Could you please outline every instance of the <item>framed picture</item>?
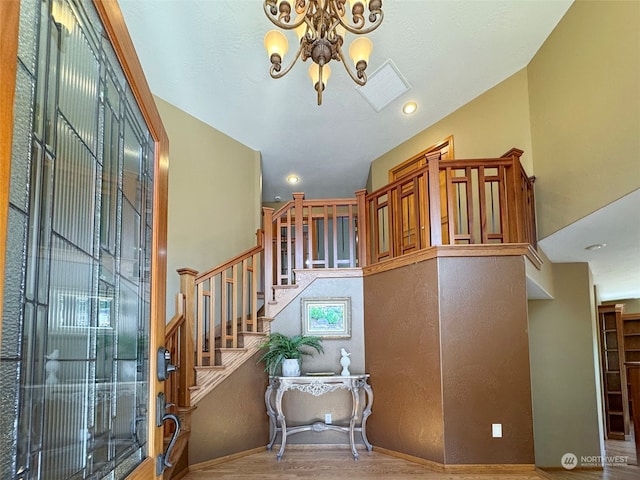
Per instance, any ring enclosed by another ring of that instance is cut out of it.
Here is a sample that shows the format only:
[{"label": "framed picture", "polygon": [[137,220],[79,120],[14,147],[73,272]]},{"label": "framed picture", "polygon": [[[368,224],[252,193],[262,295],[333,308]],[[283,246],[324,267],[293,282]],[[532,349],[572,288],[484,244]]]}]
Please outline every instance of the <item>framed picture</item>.
[{"label": "framed picture", "polygon": [[302,316],[302,334],[317,336],[323,338],[351,338],[351,309],[349,297],[337,297],[335,298],[305,298],[301,299]]}]

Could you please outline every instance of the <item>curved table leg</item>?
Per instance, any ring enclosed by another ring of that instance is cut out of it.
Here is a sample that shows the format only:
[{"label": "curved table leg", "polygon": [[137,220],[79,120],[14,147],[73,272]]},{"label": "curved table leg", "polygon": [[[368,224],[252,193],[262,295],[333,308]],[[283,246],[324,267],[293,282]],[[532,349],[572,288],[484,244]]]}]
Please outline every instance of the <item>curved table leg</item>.
[{"label": "curved table leg", "polygon": [[286,446],[287,432],[286,422],[284,414],[282,410],[282,399],[284,392],[280,387],[277,391],[275,402],[275,409],[277,416],[277,422],[280,426],[281,434],[281,446],[279,451],[276,457],[279,462],[284,454],[285,446]]},{"label": "curved table leg", "polygon": [[368,440],[366,433],[366,424],[367,418],[371,415],[372,411],[373,396],[373,392],[371,387],[365,379],[362,383],[362,387],[366,393],[367,399],[367,404],[363,411],[361,425],[361,432],[363,441],[365,444],[368,451],[372,451],[373,446]]},{"label": "curved table leg", "polygon": [[273,396],[273,384],[271,381],[266,390],[265,395],[265,402],[267,413],[269,417],[271,437],[269,442],[267,446],[267,450],[271,451],[277,436],[277,422],[275,412],[272,404]]},{"label": "curved table leg", "polygon": [[355,444],[354,433],[357,415],[359,407],[359,398],[360,398],[358,385],[354,382],[351,386],[350,390],[352,395],[352,413],[350,421],[349,430],[349,438],[352,452],[354,460],[358,460],[359,456]]}]

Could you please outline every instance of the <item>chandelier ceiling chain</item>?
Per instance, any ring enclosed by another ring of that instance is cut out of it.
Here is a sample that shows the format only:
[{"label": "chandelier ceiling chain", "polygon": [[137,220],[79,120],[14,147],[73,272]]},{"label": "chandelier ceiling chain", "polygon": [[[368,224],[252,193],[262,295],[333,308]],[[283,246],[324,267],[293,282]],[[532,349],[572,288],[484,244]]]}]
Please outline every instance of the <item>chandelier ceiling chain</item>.
[{"label": "chandelier ceiling chain", "polygon": [[[267,33],[264,41],[271,64],[270,73],[272,78],[281,78],[290,71],[299,58],[312,60],[309,71],[314,87],[317,92],[318,105],[322,104],[322,94],[331,72],[329,65],[330,60],[342,62],[352,80],[359,85],[365,85],[367,80],[366,70],[372,48],[371,40],[363,36],[352,41],[349,50],[349,54],[355,66],[355,72],[348,66],[343,50],[346,34],[365,35],[378,28],[383,19],[382,0],[350,0],[347,8],[347,0],[264,0],[263,6],[266,16],[274,25],[283,30],[295,30],[300,42],[299,47],[291,63],[283,69],[282,63],[288,48],[287,37],[279,30],[272,30]],[[296,16],[292,19],[292,7],[290,3],[294,3]],[[367,6],[369,11],[368,19],[364,18]]]}]

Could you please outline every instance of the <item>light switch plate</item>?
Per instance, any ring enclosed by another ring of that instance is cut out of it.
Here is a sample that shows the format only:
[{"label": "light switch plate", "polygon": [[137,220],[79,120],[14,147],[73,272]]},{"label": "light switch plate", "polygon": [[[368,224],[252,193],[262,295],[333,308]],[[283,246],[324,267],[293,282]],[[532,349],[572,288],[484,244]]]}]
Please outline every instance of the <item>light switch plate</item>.
[{"label": "light switch plate", "polygon": [[492,424],[492,437],[497,438],[498,438],[502,437],[502,424]]}]

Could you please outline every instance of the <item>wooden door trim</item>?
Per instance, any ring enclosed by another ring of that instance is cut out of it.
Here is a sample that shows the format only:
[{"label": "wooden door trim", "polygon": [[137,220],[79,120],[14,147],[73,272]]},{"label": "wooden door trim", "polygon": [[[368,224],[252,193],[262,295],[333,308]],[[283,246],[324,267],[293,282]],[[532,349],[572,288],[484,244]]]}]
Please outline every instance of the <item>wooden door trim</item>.
[{"label": "wooden door trim", "polygon": [[159,346],[164,344],[166,316],[166,272],[167,226],[168,174],[168,156],[169,150],[168,137],[163,125],[152,94],[145,77],[120,9],[116,1],[109,0],[93,0],[108,36],[111,42],[155,143],[153,234],[152,247],[150,350],[149,354],[150,376],[150,386],[148,412],[148,455],[152,460],[147,459],[130,474],[129,479],[149,478],[149,464],[154,465],[156,456],[163,452],[163,427],[155,427],[156,410],[155,399],[158,393],[164,390],[164,384],[158,381],[156,374],[157,362],[155,352]]},{"label": "wooden door trim", "polygon": [[[420,160],[426,160],[427,155],[437,151],[439,151],[448,146],[449,148],[449,156],[445,159],[450,160],[455,158],[454,153],[453,135],[451,135],[417,154],[405,161],[391,168],[388,173],[389,183],[391,183],[402,176],[396,176],[398,172],[404,169],[414,163],[420,162]],[[418,166],[422,166],[427,163],[425,162]]]}]

